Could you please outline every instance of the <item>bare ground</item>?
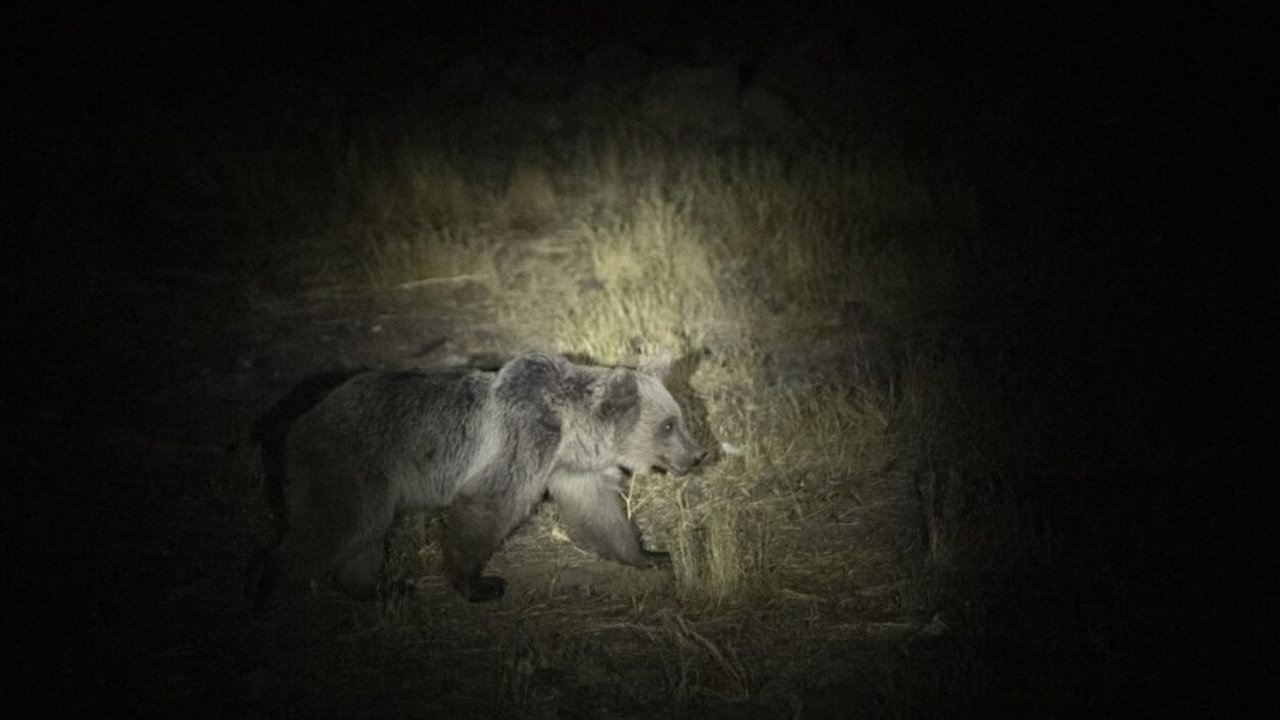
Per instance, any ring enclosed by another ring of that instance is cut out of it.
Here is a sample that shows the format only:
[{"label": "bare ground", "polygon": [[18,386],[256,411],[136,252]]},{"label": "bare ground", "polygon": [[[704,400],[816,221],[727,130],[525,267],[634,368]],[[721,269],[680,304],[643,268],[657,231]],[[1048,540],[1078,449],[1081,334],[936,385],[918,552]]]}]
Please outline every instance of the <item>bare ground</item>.
[{"label": "bare ground", "polygon": [[[132,71],[172,79],[201,121],[188,123],[164,100],[167,82],[155,80],[155,99],[117,62],[116,45],[147,47],[123,26],[88,18],[77,26],[102,28],[97,51],[77,32],[26,59],[50,78],[32,76],[30,88],[51,88],[49,106],[15,97],[14,110],[32,126],[11,136],[23,150],[3,165],[22,188],[11,216],[16,277],[3,284],[6,415],[15,421],[4,453],[6,589],[11,600],[1,637],[10,669],[0,681],[0,700],[15,715],[168,717],[1098,717],[1228,715],[1264,679],[1258,543],[1238,541],[1262,506],[1245,495],[1246,439],[1261,432],[1240,405],[1258,394],[1230,355],[1236,344],[1260,337],[1249,312],[1238,328],[1209,307],[1237,288],[1203,281],[1166,257],[1183,229],[1178,206],[1215,206],[1234,184],[1203,194],[1187,164],[1187,138],[1211,138],[1151,110],[1144,75],[1115,71],[1108,53],[1077,52],[1048,78],[1116,78],[1097,101],[1088,80],[1077,88],[1103,111],[1060,112],[1072,103],[1030,71],[1024,90],[975,105],[996,145],[1021,169],[1006,187],[988,188],[996,212],[974,228],[995,247],[1003,235],[1029,238],[1025,256],[980,258],[984,286],[1007,282],[1010,308],[991,301],[984,314],[1014,343],[1030,347],[1014,368],[1043,402],[1026,415],[1055,449],[1016,481],[1043,491],[1027,518],[1042,542],[1040,575],[1024,576],[995,558],[987,571],[921,582],[910,574],[871,582],[838,561],[851,548],[882,539],[873,514],[822,487],[838,478],[808,478],[828,502],[788,514],[761,538],[771,562],[769,587],[749,588],[722,605],[687,602],[671,575],[620,568],[582,554],[556,534],[549,508],[520,530],[492,560],[509,596],[492,605],[466,605],[443,585],[438,569],[438,517],[408,516],[397,526],[390,569],[414,591],[361,604],[323,590],[268,612],[253,612],[243,590],[251,557],[275,534],[269,485],[264,484],[252,435],[253,423],[301,383],[360,368],[485,363],[551,337],[530,314],[497,324],[493,309],[506,305],[492,288],[463,277],[382,291],[319,288],[289,281],[263,287],[253,267],[333,261],[290,243],[290,214],[324,216],[343,195],[290,196],[336,168],[362,188],[360,155],[310,153],[287,121],[239,168],[221,144],[275,116],[249,104],[199,102],[202,76],[160,60]],[[964,342],[983,335],[956,319],[866,317],[865,308],[844,308],[802,346],[751,348],[772,361],[774,383],[850,373],[871,353],[892,371],[895,342]],[[536,223],[496,240],[508,292],[574,265],[562,230]],[[514,149],[523,141],[495,142],[492,123],[469,128],[493,164],[469,181],[498,194]],[[1237,253],[1198,251],[1229,234],[1216,224],[1190,245],[1186,268],[1225,268]],[[893,129],[922,124],[896,114],[913,104],[829,92],[882,115]],[[1143,67],[1180,75],[1129,41],[1156,37],[1144,19],[1123,45]],[[945,471],[913,477],[921,508],[946,491]],[[1009,21],[1009,37],[1040,52],[1035,25],[1056,33],[1058,23]],[[1071,208],[1079,239],[1045,224],[1033,208]],[[673,494],[698,495],[698,477],[641,479]],[[716,327],[714,352],[732,350],[744,328]],[[934,529],[928,511],[902,524],[923,543]],[[918,90],[927,83],[900,81],[898,62],[873,85]],[[1136,227],[1125,214],[1134,203],[1160,218]],[[1005,347],[976,345],[1001,372]],[[579,274],[580,299],[589,303],[598,284]],[[415,69],[386,96],[423,83]],[[283,262],[254,239],[282,240]],[[341,115],[336,109],[281,114],[282,118]],[[201,132],[219,140],[202,160]],[[182,179],[157,170],[176,158]],[[1113,142],[1088,139],[1105,124]],[[333,145],[359,148],[361,132]]]},{"label": "bare ground", "polygon": [[[602,562],[578,550],[556,533],[549,507],[517,533],[494,558],[490,569],[508,580],[508,596],[493,605],[469,605],[454,594],[438,574],[438,517],[410,514],[396,526],[390,566],[412,590],[362,604],[323,589],[267,611],[253,611],[243,592],[251,556],[275,537],[272,507],[251,433],[254,422],[301,382],[333,371],[477,361],[509,347],[510,333],[478,323],[491,291],[465,281],[355,296],[299,293],[291,297],[254,295],[229,276],[129,271],[81,292],[93,300],[77,306],[69,329],[87,336],[93,350],[69,360],[75,378],[51,394],[31,392],[37,418],[23,477],[56,489],[32,517],[52,517],[66,532],[52,545],[35,521],[15,525],[38,550],[33,560],[60,590],[33,610],[65,621],[32,628],[45,662],[31,665],[35,704],[66,702],[86,714],[113,707],[132,715],[371,717],[421,716],[604,717],[806,717],[845,716],[851,706],[872,715],[911,713],[937,701],[952,632],[937,607],[904,598],[896,585],[864,586],[829,562],[841,548],[865,540],[868,530],[834,512],[798,517],[770,531],[768,554],[778,569],[773,586],[720,607],[681,602],[670,573],[636,570]],[[841,335],[814,342],[837,352],[805,354],[806,371],[839,370]],[[684,493],[700,480],[645,478]]]}]

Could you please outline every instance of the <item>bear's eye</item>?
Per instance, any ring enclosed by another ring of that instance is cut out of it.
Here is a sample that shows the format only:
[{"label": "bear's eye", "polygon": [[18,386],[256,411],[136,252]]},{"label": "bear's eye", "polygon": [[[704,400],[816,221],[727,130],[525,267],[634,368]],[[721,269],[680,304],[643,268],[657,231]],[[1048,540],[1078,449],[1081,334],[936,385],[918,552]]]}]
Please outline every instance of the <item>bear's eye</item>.
[{"label": "bear's eye", "polygon": [[663,435],[667,435],[671,433],[675,429],[675,424],[674,420],[668,420],[662,424],[660,431]]}]

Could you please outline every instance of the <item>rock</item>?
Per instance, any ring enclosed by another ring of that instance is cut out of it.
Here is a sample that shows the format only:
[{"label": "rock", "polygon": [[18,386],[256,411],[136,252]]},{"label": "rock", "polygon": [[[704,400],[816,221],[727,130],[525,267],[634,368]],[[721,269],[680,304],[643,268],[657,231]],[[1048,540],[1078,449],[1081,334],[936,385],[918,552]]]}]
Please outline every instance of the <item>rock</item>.
[{"label": "rock", "polygon": [[762,59],[757,69],[753,84],[773,90],[790,103],[795,112],[812,123],[822,124],[840,121],[851,109],[856,108],[859,98],[855,90],[857,86],[858,68],[850,48],[838,33],[831,31],[821,31],[811,35]]},{"label": "rock", "polygon": [[741,98],[741,108],[748,121],[772,137],[780,139],[796,139],[810,134],[811,129],[807,121],[802,117],[785,97],[775,90],[766,86],[754,85],[743,91]]},{"label": "rock", "polygon": [[472,56],[462,59],[445,69],[441,74],[437,84],[440,93],[454,103],[464,105],[478,104],[484,97],[488,72],[486,65],[479,57]]},{"label": "rock", "polygon": [[650,69],[651,61],[644,53],[628,45],[615,45],[597,49],[588,54],[583,60],[584,72],[587,76],[605,79],[633,79],[642,75]]},{"label": "rock", "polygon": [[617,45],[598,49],[588,54],[580,64],[574,84],[574,96],[579,99],[595,100],[605,98],[631,95],[652,67],[652,60],[642,52],[628,45]]},{"label": "rock", "polygon": [[655,74],[647,84],[642,102],[642,114],[662,132],[673,139],[714,141],[741,136],[746,129],[739,102],[740,74],[739,67],[731,63],[701,67],[678,66]]}]

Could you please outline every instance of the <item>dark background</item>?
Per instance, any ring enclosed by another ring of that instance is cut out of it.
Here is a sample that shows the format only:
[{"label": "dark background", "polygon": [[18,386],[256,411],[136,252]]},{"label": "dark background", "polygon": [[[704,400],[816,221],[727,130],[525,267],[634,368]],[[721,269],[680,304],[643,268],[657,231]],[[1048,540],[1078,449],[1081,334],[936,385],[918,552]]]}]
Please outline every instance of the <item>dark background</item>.
[{"label": "dark background", "polygon": [[[283,91],[296,94],[298,111],[335,88],[355,86],[353,118],[401,111],[459,53],[540,34],[576,52],[624,41],[668,62],[709,63],[814,27],[837,26],[853,48],[887,26],[910,38],[903,60],[929,79],[925,135],[946,137],[979,172],[992,224],[1053,221],[1041,253],[1033,244],[992,250],[984,269],[993,283],[1016,288],[1007,340],[1025,366],[1050,368],[1066,414],[1043,420],[1066,473],[1085,468],[1044,510],[1084,538],[1094,523],[1116,523],[1149,539],[1129,557],[1098,559],[1124,578],[1124,596],[1109,591],[1110,575],[1083,589],[1148,630],[1131,648],[1136,668],[1147,664],[1180,687],[1135,687],[1134,707],[1211,693],[1228,705],[1264,666],[1247,664],[1256,594],[1271,565],[1248,533],[1260,511],[1252,496],[1264,458],[1260,385],[1251,374],[1274,320],[1273,264],[1257,254],[1266,140],[1275,111],[1261,61],[1262,23],[1255,8],[1217,6],[1204,12],[1110,3],[1017,4],[1009,7],[894,2],[853,13],[841,3],[707,5],[669,1],[618,5],[587,3],[360,3],[234,8],[203,2],[112,8],[96,3],[52,3],[6,11],[4,180],[5,206],[7,403],[17,423],[15,472],[8,477],[11,552],[32,561],[11,566],[10,588],[30,606],[16,624],[39,625],[45,596],[77,597],[77,578],[59,575],[57,526],[24,508],[57,509],[59,496],[77,493],[77,477],[40,478],[23,456],[33,399],[53,387],[79,388],[74,373],[112,358],[80,343],[72,321],[84,256],[120,263],[178,257],[195,268],[220,266],[237,248],[206,241],[174,246],[145,209],[167,159],[136,152],[149,134],[171,134],[204,113],[251,121]],[[985,126],[976,119],[992,104],[1005,109],[1000,126]],[[1107,507],[1139,508],[1118,518],[1094,514]],[[48,542],[58,553],[30,552],[30,542]]]}]

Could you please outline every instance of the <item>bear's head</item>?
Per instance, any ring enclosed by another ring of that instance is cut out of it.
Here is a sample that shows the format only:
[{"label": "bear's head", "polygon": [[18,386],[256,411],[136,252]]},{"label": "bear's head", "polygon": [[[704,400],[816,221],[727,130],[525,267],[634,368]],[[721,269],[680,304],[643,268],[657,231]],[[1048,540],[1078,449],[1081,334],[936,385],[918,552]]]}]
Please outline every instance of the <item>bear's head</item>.
[{"label": "bear's head", "polygon": [[644,360],[637,370],[619,368],[610,371],[603,380],[603,392],[597,411],[615,423],[615,440],[619,466],[628,474],[657,468],[676,475],[684,475],[704,459],[707,453],[692,437],[680,406],[662,382],[670,367],[670,356],[664,356]]}]

